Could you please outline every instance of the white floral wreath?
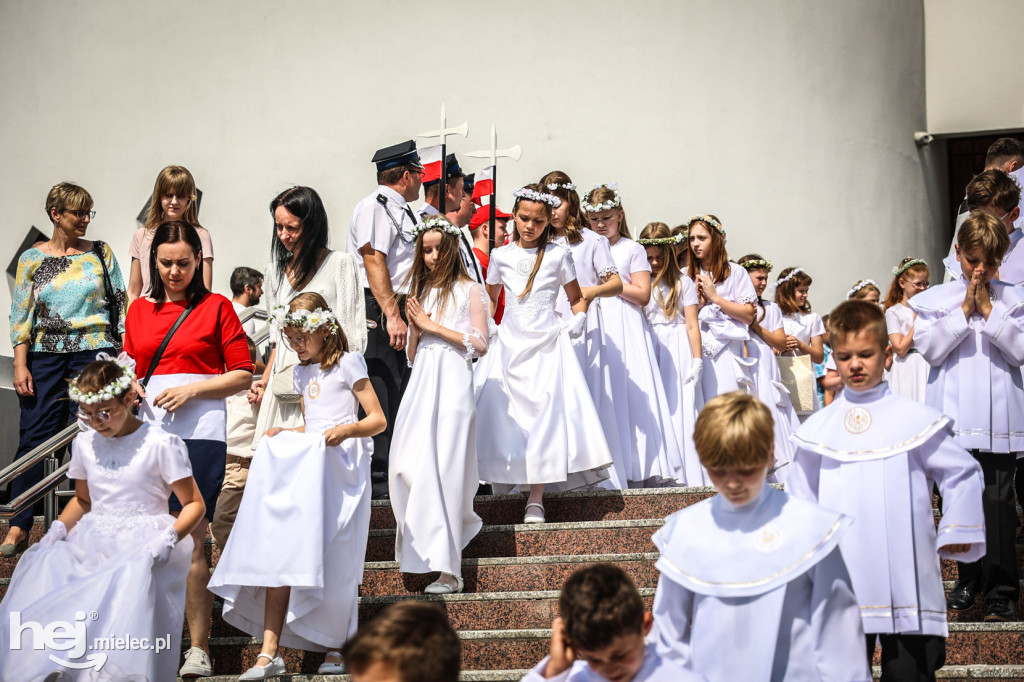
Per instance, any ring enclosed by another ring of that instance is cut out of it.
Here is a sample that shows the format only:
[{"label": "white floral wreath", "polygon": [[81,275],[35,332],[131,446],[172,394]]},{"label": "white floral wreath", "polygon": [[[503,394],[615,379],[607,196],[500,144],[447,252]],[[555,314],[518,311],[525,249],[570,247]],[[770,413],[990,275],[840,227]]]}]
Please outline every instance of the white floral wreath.
[{"label": "white floral wreath", "polygon": [[724,237],[726,236],[726,232],[719,221],[706,214],[700,214],[691,216],[686,227],[691,227],[696,222],[702,222],[712,227]]},{"label": "white floral wreath", "polygon": [[302,309],[290,311],[284,306],[275,306],[271,314],[271,324],[279,330],[289,327],[295,327],[300,329],[305,333],[310,333],[326,325],[333,334],[339,327],[336,317],[332,311],[319,308],[313,311]]},{"label": "white floral wreath", "polygon": [[122,374],[108,384],[97,391],[85,393],[78,388],[78,378],[71,380],[68,392],[70,399],[77,403],[90,405],[117,397],[123,394],[131,388],[136,376],[135,370],[136,366],[136,361],[122,351],[115,359],[103,351],[96,355],[96,360],[113,361],[121,368]]},{"label": "white floral wreath", "polygon": [[411,231],[414,238],[418,237],[427,231],[433,229],[439,229],[448,234],[458,237],[462,235],[461,230],[444,217],[435,215],[414,226]]},{"label": "white floral wreath", "polygon": [[926,267],[929,267],[927,262],[923,259],[912,259],[900,266],[894,267],[892,271],[894,276],[900,276],[909,268],[916,265],[922,265]]},{"label": "white floral wreath", "polygon": [[776,288],[781,285],[791,280],[796,276],[801,273],[806,274],[806,271],[802,268],[796,266],[789,274],[783,278],[777,280],[776,284]]},{"label": "white floral wreath", "polygon": [[587,195],[588,199],[597,189],[608,189],[613,191],[614,195],[612,199],[597,204],[593,204],[586,200],[581,203],[581,209],[585,212],[589,213],[606,211],[621,206],[621,198],[616,181],[611,183],[596,185]]},{"label": "white floral wreath", "polygon": [[643,246],[677,245],[683,242],[685,238],[685,234],[681,233],[670,237],[658,238],[642,238],[637,240],[637,243]]},{"label": "white floral wreath", "polygon": [[541,193],[531,189],[523,187],[514,191],[513,195],[518,199],[536,202],[545,203],[554,208],[560,207],[562,200],[558,197],[551,194]]},{"label": "white floral wreath", "polygon": [[750,259],[739,264],[747,270],[760,269],[765,269],[769,272],[773,269],[773,265],[770,261],[763,259]]},{"label": "white floral wreath", "polygon": [[574,191],[578,188],[575,184],[570,182],[571,183],[551,183],[546,186],[548,190],[553,191],[562,188],[568,191]]},{"label": "white floral wreath", "polygon": [[870,285],[878,289],[877,283],[870,279],[866,279],[858,282],[847,292],[846,299],[849,300],[856,292],[865,287]]}]

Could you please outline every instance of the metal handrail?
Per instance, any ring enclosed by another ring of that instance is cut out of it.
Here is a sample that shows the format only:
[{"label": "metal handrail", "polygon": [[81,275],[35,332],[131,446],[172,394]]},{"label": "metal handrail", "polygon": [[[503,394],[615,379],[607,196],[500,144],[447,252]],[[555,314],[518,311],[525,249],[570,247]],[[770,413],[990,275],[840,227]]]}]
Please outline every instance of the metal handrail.
[{"label": "metal handrail", "polygon": [[0,472],[0,486],[5,485],[40,462],[44,463],[44,478],[17,497],[6,504],[0,505],[0,518],[9,519],[17,515],[45,497],[44,504],[44,514],[47,528],[56,516],[56,501],[55,488],[65,481],[69,463],[59,466],[56,456],[56,452],[71,442],[81,430],[76,421],[14,462]]},{"label": "metal handrail", "polygon": [[240,322],[244,323],[255,317],[257,320],[265,320],[269,318],[265,308],[260,306],[251,306],[246,308],[238,315]]}]

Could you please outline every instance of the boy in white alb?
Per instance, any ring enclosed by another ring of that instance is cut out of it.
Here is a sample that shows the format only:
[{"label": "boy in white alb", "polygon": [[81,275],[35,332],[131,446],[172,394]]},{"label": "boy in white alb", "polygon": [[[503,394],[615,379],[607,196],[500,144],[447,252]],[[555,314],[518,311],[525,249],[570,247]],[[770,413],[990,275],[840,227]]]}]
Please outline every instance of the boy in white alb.
[{"label": "boy in white alb", "polygon": [[838,546],[852,519],[765,485],[766,474],[773,463],[773,420],[770,410],[753,396],[734,391],[716,397],[707,403],[696,420],[694,440],[700,459],[719,495],[674,513],[653,539],[661,554],[657,567],[661,572],[653,608],[658,653],[715,682],[772,682],[786,680],[843,682],[871,680],[863,648],[864,636],[854,591]]},{"label": "boy in white alb", "polygon": [[606,563],[599,563],[577,570],[565,582],[559,602],[559,617],[553,621],[550,653],[521,682],[541,682],[546,679],[561,682],[593,682],[607,680],[618,682],[703,682],[705,678],[682,668],[676,663],[661,656],[654,644],[645,644],[645,637],[653,626],[653,617],[645,611],[643,601],[633,582],[620,567]]},{"label": "boy in white alb", "polygon": [[926,392],[926,404],[953,418],[953,435],[960,446],[970,451],[981,465],[984,481],[983,499],[987,553],[962,560],[958,567],[958,583],[950,594],[948,606],[956,611],[970,608],[980,590],[987,601],[986,621],[1013,621],[1019,593],[1018,562],[1015,541],[1017,521],[1013,485],[1017,453],[1024,451],[1024,389],[1021,385],[1020,365],[1024,362],[1024,289],[994,279],[1010,242],[1004,224],[986,212],[974,210],[958,230],[956,253],[963,277],[917,295],[908,304],[919,315],[915,324],[915,345],[932,367]]},{"label": "boy in white alb", "polygon": [[[839,305],[830,315],[830,333],[834,359],[846,389],[828,407],[812,416],[792,437],[797,448],[786,485],[795,497],[816,501],[852,516],[854,524],[839,544],[853,582],[867,638],[867,661],[873,657],[876,637],[881,640],[882,680],[935,680],[934,673],[945,662],[945,638],[948,634],[939,557],[976,559],[985,553],[984,525],[981,507],[981,471],[978,465],[949,434],[949,419],[934,409],[891,392],[883,379],[885,361],[890,351],[884,315],[876,304],[854,299]],[[932,509],[932,489],[937,484],[943,500],[943,516],[937,530]]]}]

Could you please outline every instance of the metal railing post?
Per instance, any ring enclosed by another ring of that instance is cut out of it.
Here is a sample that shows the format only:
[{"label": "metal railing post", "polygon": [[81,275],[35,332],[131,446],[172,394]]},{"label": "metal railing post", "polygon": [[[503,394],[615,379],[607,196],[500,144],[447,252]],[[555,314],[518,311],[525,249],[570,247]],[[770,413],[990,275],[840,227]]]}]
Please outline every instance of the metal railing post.
[{"label": "metal railing post", "polygon": [[[53,486],[46,494],[44,498],[44,511],[45,529],[49,529],[53,522],[57,516],[57,509],[56,486]],[[59,462],[55,456],[51,453],[44,461],[44,476],[48,476],[52,474],[57,470]]]}]

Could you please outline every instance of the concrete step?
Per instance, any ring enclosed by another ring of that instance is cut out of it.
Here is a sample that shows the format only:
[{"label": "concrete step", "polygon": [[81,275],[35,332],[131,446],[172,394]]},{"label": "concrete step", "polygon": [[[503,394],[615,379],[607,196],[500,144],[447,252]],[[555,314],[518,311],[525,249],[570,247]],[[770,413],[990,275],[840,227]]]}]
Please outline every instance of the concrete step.
[{"label": "concrete step", "polygon": [[[464,670],[521,670],[530,668],[546,656],[549,646],[550,628],[531,629],[459,631],[463,647],[462,658]],[[947,646],[947,665],[952,666],[1017,666],[1024,658],[1024,623],[951,623]],[[212,657],[216,671],[242,671],[253,665],[261,645],[260,640],[246,637],[211,638]],[[281,650],[290,671],[314,673],[323,655],[292,650]],[[962,679],[987,679],[968,677]],[[992,679],[1013,679],[1003,677]]]}]

